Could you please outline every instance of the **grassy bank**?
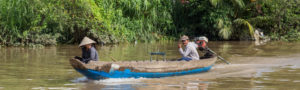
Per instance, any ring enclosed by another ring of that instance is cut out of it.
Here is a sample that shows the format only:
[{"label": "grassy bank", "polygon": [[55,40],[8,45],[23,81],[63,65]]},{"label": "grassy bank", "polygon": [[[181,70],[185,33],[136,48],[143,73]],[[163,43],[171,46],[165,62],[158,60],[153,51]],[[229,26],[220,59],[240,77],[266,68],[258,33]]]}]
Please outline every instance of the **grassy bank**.
[{"label": "grassy bank", "polygon": [[174,27],[171,16],[171,12],[169,8],[172,7],[171,2],[156,0],[131,0],[127,1],[111,0],[60,0],[56,1],[50,0],[0,0],[1,7],[0,20],[0,28],[1,32],[0,45],[29,45],[33,44],[52,45],[59,43],[78,43],[84,36],[88,36],[100,43],[115,43],[119,42],[141,40],[143,41],[161,39],[168,39],[166,34],[167,30],[172,30]]}]

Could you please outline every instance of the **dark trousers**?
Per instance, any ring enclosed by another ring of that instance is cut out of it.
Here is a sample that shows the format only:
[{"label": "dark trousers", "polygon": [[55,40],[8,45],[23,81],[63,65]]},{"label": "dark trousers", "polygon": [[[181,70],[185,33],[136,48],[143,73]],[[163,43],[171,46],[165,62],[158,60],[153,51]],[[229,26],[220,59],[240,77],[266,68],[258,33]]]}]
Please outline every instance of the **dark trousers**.
[{"label": "dark trousers", "polygon": [[210,58],[216,56],[214,54],[207,52],[209,53],[205,53],[205,55],[200,57],[200,59],[205,59]]},{"label": "dark trousers", "polygon": [[179,61],[183,61],[181,60],[189,61],[193,59],[187,57],[183,57],[178,60]]},{"label": "dark trousers", "polygon": [[86,60],[78,56],[75,56],[75,59],[77,59],[81,61],[82,62],[87,64],[89,61],[90,60]]}]

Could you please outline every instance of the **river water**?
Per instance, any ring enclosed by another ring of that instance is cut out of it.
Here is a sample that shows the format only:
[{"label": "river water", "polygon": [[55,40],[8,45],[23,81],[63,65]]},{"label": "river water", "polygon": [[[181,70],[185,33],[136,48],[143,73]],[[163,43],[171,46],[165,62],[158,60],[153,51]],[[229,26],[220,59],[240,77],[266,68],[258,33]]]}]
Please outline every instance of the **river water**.
[{"label": "river water", "polygon": [[[196,74],[171,77],[150,79],[144,78],[115,79],[93,80],[89,80],[74,70],[70,65],[68,60],[75,56],[80,56],[81,52],[77,45],[63,45],[41,48],[8,47],[0,47],[0,90],[26,90],[30,89],[37,90],[51,90],[60,89],[70,90],[74,89],[85,90],[113,89],[130,90],[153,90],[157,89],[162,90],[195,90],[234,89],[277,89],[281,90],[290,89],[300,89],[300,42],[294,42],[289,43],[285,42],[270,42],[257,46],[254,42],[248,41],[237,41],[213,42],[209,42],[210,48],[233,64],[228,65],[220,61],[208,72]],[[167,55],[167,59],[181,58],[177,48],[177,43],[172,41],[160,41],[162,42],[136,43],[129,44],[127,43],[101,46],[97,46],[98,52],[102,61],[111,61],[112,59],[128,61],[131,60],[149,60],[150,58],[149,52],[165,52]],[[162,59],[161,55],[153,58],[156,59]]]}]

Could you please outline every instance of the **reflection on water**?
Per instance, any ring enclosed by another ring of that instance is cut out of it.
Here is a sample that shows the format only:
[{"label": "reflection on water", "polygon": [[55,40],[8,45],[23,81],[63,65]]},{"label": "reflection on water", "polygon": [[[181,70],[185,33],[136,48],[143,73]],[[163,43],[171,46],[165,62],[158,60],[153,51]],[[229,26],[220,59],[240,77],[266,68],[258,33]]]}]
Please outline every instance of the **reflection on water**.
[{"label": "reflection on water", "polygon": [[210,85],[209,89],[250,89],[248,88],[255,89],[269,89],[267,90],[273,89],[284,90],[288,90],[292,89],[295,90],[300,88],[299,83],[300,85],[300,69],[284,68],[277,68],[277,70],[273,72],[267,72],[263,73],[263,75],[259,77],[253,77],[235,78],[224,78],[213,80],[211,81],[213,82],[215,82]]},{"label": "reflection on water", "polygon": [[[191,90],[206,89],[268,89],[286,89],[285,87],[293,89],[300,89],[298,85],[300,81],[299,73],[300,74],[299,64],[300,43],[271,42],[264,45],[256,46],[254,42],[246,41],[239,42],[233,41],[228,41],[224,42],[209,42],[209,47],[233,64],[229,65],[219,62],[215,65],[211,71],[204,73],[189,75],[174,77],[147,79],[109,79],[96,81],[88,80],[74,70],[69,64],[68,60],[75,56],[80,56],[81,52],[77,45],[61,45],[54,47],[48,47],[40,49],[36,49],[19,47],[14,47],[0,48],[0,89],[11,89],[15,90],[30,89],[98,89],[129,89],[146,89],[150,90],[157,89],[187,89]],[[150,52],[165,52],[167,55],[167,59],[180,58],[178,51],[176,42],[168,41],[164,41],[162,42],[139,43],[133,44],[124,43],[120,44],[101,46],[97,46],[100,58],[103,61],[111,61],[113,57],[118,60],[123,60],[127,61],[132,60],[150,60]],[[161,59],[164,57],[156,56],[155,59]]]}]

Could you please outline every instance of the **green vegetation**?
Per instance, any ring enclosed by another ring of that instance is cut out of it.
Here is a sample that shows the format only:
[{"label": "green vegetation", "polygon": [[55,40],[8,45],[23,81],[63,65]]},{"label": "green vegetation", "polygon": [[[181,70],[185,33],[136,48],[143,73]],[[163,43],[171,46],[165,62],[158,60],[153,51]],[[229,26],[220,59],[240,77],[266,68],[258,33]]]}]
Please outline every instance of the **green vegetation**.
[{"label": "green vegetation", "polygon": [[211,39],[221,40],[225,39],[236,40],[243,40],[251,38],[253,34],[254,28],[260,28],[266,35],[270,36],[274,40],[290,40],[294,41],[300,39],[299,35],[300,25],[300,7],[298,7],[300,4],[300,0],[189,0],[189,3],[183,5],[185,10],[185,14],[177,17],[185,17],[184,21],[179,22],[177,20],[173,23],[178,23],[184,25],[182,26],[176,25],[181,31],[188,30],[190,35],[203,35],[207,36]]},{"label": "green vegetation", "polygon": [[259,28],[274,40],[278,40],[295,41],[300,39],[300,6],[300,1],[296,0],[124,0],[38,0],[0,0],[0,45],[19,45],[23,46],[38,45],[54,45],[58,43],[78,43],[84,36],[88,36],[100,43],[113,43],[139,40],[143,41],[169,39],[185,34],[192,36],[204,35],[214,40],[245,40],[252,37],[254,29]]},{"label": "green vegetation", "polygon": [[79,43],[84,36],[88,36],[100,43],[114,43],[122,41],[151,40],[165,38],[167,30],[172,30],[173,25],[170,11],[172,6],[171,2],[156,0],[131,0],[127,1],[113,0],[0,0],[1,7],[0,20],[0,28],[1,32],[0,45],[30,45],[34,44],[51,45],[58,43]]}]

